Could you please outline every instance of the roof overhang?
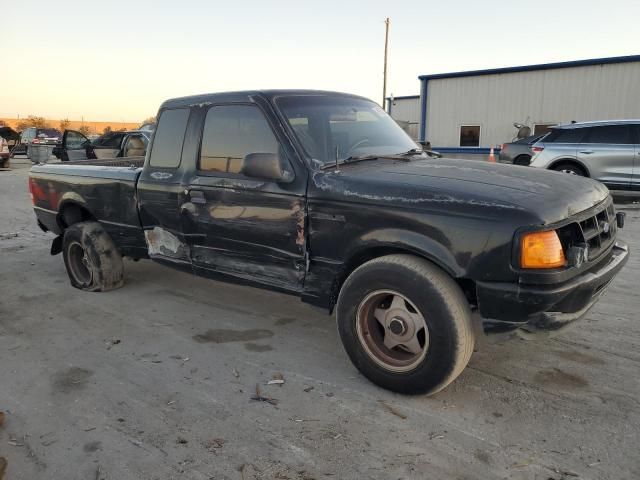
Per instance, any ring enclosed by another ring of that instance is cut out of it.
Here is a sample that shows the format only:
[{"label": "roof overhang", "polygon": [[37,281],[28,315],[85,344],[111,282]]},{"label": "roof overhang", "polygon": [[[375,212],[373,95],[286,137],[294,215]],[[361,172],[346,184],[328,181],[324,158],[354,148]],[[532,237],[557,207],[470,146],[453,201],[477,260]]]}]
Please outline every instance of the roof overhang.
[{"label": "roof overhang", "polygon": [[421,80],[426,80],[467,77],[525,72],[534,71],[559,69],[566,68],[590,66],[636,62],[640,62],[640,55],[630,55],[628,56],[608,57],[582,60],[530,65],[500,68],[445,73],[425,75],[417,77]]}]

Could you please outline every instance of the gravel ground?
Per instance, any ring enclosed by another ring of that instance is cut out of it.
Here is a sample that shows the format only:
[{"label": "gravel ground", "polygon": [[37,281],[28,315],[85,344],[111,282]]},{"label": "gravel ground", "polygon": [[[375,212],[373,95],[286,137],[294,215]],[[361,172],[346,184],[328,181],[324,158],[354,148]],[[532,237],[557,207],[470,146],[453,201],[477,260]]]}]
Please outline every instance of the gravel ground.
[{"label": "gravel ground", "polygon": [[[640,210],[627,206],[627,225],[620,235],[633,249],[631,260],[604,297],[576,328],[555,338],[534,342],[519,340],[498,343],[481,340],[468,368],[455,383],[435,397],[405,397],[379,389],[359,375],[342,350],[333,319],[285,295],[195,278],[146,261],[126,263],[126,287],[109,293],[85,293],[70,287],[60,256],[49,256],[51,237],[37,229],[26,189],[27,169],[0,172],[0,407],[7,414],[0,430],[0,457],[8,458],[7,480],[85,479],[374,479],[640,479],[640,350],[640,289]],[[257,387],[278,404],[250,400]],[[266,385],[281,374],[284,385]]]}]

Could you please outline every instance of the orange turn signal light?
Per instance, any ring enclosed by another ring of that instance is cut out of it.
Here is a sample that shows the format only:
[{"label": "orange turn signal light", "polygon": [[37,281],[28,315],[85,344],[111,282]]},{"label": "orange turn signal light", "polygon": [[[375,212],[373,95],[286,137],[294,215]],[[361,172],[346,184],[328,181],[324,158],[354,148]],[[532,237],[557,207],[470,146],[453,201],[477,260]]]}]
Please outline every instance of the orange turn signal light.
[{"label": "orange turn signal light", "polygon": [[565,265],[566,261],[562,245],[556,231],[552,230],[550,231],[534,232],[526,234],[522,237],[521,244],[521,268],[533,268],[540,269],[561,267]]}]

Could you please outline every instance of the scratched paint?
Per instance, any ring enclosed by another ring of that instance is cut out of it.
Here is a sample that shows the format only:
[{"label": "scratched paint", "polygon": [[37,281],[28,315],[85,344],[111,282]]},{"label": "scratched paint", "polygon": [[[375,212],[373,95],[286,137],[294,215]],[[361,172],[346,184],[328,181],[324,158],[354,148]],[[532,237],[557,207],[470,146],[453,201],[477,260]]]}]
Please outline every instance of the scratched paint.
[{"label": "scratched paint", "polygon": [[293,206],[293,214],[296,219],[296,229],[297,233],[296,238],[296,244],[302,248],[305,244],[305,238],[306,234],[305,231],[306,215],[304,207],[301,203],[295,203]]},{"label": "scratched paint", "polygon": [[337,176],[340,174],[320,172],[315,174],[313,178],[316,186],[321,190],[328,191],[339,189],[340,194],[350,197],[380,202],[397,202],[409,204],[463,204],[484,207],[489,207],[512,210],[525,210],[523,206],[495,201],[490,201],[471,198],[461,198],[453,195],[441,194],[431,194],[427,191],[424,192],[426,196],[420,196],[380,194],[372,193],[372,190],[366,191],[357,190],[348,187],[344,184],[338,187],[327,180],[332,176]]}]

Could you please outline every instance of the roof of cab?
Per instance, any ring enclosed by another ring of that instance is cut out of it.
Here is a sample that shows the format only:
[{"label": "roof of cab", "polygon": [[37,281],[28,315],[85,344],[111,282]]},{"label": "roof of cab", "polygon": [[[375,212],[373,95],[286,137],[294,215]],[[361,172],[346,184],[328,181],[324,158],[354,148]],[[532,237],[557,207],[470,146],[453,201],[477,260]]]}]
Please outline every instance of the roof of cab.
[{"label": "roof of cab", "polygon": [[281,96],[289,96],[324,95],[349,97],[367,100],[370,99],[352,94],[330,91],[299,89],[272,89],[268,90],[256,90],[225,92],[202,94],[175,98],[167,100],[161,104],[160,109],[181,107],[204,106],[210,104],[224,102],[224,103],[243,102],[252,102],[252,98],[256,96],[260,96],[268,100]]}]

